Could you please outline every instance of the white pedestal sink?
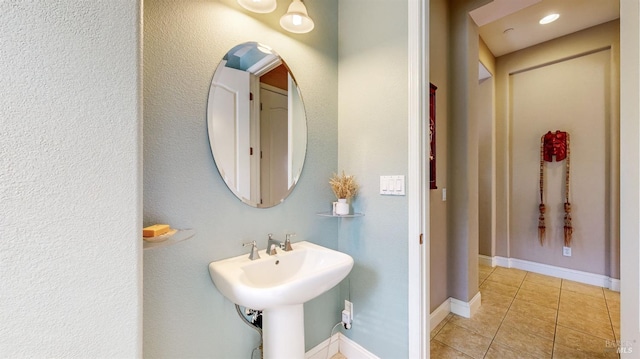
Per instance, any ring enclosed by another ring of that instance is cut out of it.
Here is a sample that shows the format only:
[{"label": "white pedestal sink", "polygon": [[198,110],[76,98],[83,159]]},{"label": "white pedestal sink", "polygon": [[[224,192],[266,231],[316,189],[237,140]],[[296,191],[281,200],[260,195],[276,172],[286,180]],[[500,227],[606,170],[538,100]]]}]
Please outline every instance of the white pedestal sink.
[{"label": "white pedestal sink", "polygon": [[348,275],[353,266],[353,260],[349,255],[304,241],[292,244],[293,250],[288,252],[278,250],[278,254],[271,256],[267,255],[264,250],[259,252],[261,259],[250,260],[248,254],[209,263],[209,271],[214,284],[222,294],[232,302],[245,307],[263,311],[264,359],[303,359],[305,354],[304,341],[304,322],[303,303],[316,297],[332,288]]}]

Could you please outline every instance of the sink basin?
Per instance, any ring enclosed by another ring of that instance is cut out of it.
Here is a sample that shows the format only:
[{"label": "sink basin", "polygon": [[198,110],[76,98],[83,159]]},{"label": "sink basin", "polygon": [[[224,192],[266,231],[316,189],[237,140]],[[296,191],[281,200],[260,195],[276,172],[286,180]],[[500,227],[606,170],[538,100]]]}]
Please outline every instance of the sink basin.
[{"label": "sink basin", "polygon": [[209,263],[210,275],[215,285],[221,293],[233,303],[256,310],[262,310],[263,354],[264,359],[304,359],[305,355],[303,303],[316,297],[332,288],[348,275],[354,264],[353,258],[346,254],[304,241],[292,244],[293,251],[286,252],[278,249],[278,254],[269,257],[264,250],[258,252],[261,258],[251,261],[248,254]]},{"label": "sink basin", "polygon": [[303,241],[292,244],[293,250],[288,252],[278,249],[278,254],[271,256],[267,255],[264,250],[258,252],[261,258],[257,260],[249,260],[248,254],[209,263],[209,271],[214,284],[223,295],[231,301],[239,305],[258,310],[288,305],[305,303],[332,288],[348,275],[353,266],[353,259],[349,255],[308,242]]}]

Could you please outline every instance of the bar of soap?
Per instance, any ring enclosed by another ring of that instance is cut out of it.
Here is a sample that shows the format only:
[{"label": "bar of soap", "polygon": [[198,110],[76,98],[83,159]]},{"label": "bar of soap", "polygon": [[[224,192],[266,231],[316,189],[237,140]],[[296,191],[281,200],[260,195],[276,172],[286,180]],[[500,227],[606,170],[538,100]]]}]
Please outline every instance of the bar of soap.
[{"label": "bar of soap", "polygon": [[166,233],[171,229],[169,225],[167,224],[157,224],[143,228],[143,237],[154,237],[159,236]]}]

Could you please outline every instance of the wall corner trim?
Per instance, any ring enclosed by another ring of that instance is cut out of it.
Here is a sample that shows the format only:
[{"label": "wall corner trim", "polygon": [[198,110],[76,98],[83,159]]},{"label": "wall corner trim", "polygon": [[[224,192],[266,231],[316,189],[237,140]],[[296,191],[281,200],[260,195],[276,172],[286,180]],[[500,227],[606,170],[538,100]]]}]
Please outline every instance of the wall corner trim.
[{"label": "wall corner trim", "polygon": [[458,315],[466,318],[470,318],[477,312],[480,307],[481,303],[481,294],[479,291],[469,302],[465,302],[454,298],[450,298],[451,304],[451,312]]},{"label": "wall corner trim", "polygon": [[350,359],[381,359],[372,353],[371,353],[361,346],[340,332],[339,332],[322,342],[310,350],[305,355],[305,359],[325,359],[334,355],[339,352]]},{"label": "wall corner trim", "polygon": [[616,279],[612,278],[609,277],[609,284],[608,288],[613,291],[620,292],[620,279]]},{"label": "wall corner trim", "polygon": [[492,257],[480,254],[479,256],[478,254],[478,261],[480,265],[490,266],[491,267],[495,267],[496,265],[495,257]]},{"label": "wall corner trim", "polygon": [[481,293],[479,292],[468,302],[464,302],[460,300],[450,297],[447,299],[437,308],[430,314],[430,331],[434,330],[447,316],[451,313],[464,317],[469,318],[475,314],[481,308]]}]

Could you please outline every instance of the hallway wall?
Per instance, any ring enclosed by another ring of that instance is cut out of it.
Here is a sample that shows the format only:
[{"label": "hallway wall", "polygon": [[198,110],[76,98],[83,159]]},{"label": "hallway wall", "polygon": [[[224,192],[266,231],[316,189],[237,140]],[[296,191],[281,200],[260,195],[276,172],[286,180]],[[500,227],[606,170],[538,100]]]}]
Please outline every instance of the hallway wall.
[{"label": "hallway wall", "polygon": [[479,123],[478,130],[479,149],[478,153],[479,161],[479,233],[478,237],[479,243],[479,254],[487,256],[493,256],[495,247],[495,213],[496,209],[495,192],[495,86],[496,60],[485,42],[480,37],[479,46],[479,63],[490,73],[490,77],[479,80],[478,93],[478,119]]},{"label": "hallway wall", "polygon": [[434,310],[449,298],[448,285],[449,274],[448,269],[447,207],[447,202],[443,200],[442,195],[447,186],[447,158],[448,112],[448,73],[449,69],[448,0],[430,0],[430,28],[429,35],[430,57],[430,66],[429,81],[438,87],[436,94],[436,182],[437,188],[430,191],[430,231],[428,241],[430,245],[430,311]]},{"label": "hallway wall", "polygon": [[493,256],[494,250],[494,228],[493,223],[495,202],[493,192],[495,188],[494,183],[495,166],[494,149],[494,134],[495,130],[494,111],[494,76],[479,81],[478,96],[478,118],[479,124],[478,128],[479,146],[478,156],[479,160],[479,233],[478,237],[479,243],[478,247],[480,255]]},{"label": "hallway wall", "polygon": [[[619,257],[612,248],[617,247],[618,239],[617,228],[618,136],[618,75],[619,21],[614,21],[527,49],[497,58],[498,148],[498,192],[509,199],[500,206],[507,204],[508,217],[499,212],[496,255],[514,258],[615,277],[619,276]],[[562,201],[564,197],[564,162],[547,163],[545,190],[547,238],[543,247],[537,241],[537,226],[539,195],[539,156],[540,136],[549,130],[554,131],[560,129],[571,133],[571,197],[574,232],[571,257],[562,257]]]}]

